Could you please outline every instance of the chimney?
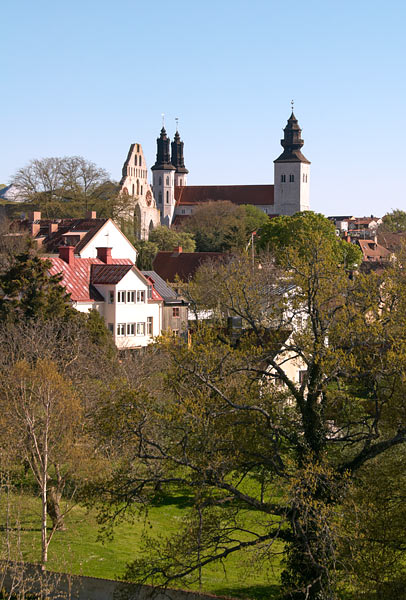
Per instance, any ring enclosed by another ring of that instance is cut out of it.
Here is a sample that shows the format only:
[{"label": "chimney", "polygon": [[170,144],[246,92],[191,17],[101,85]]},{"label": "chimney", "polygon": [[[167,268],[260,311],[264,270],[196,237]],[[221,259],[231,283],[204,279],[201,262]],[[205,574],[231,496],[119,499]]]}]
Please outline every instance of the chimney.
[{"label": "chimney", "polygon": [[87,213],[86,211],[85,218],[88,219],[96,219],[96,211],[88,211]]},{"label": "chimney", "polygon": [[111,247],[98,247],[97,249],[96,247],[97,253],[97,258],[106,264],[112,264],[112,257],[111,253],[112,249]]},{"label": "chimney", "polygon": [[75,247],[73,246],[60,246],[59,249],[59,258],[60,258],[65,261],[68,265],[73,265],[74,261],[74,251]]},{"label": "chimney", "polygon": [[377,235],[375,232],[373,239],[374,246],[374,250],[378,249],[377,248],[378,242]]},{"label": "chimney", "polygon": [[173,251],[174,253],[181,254],[182,252],[182,247],[180,246],[176,247],[175,247]]},{"label": "chimney", "polygon": [[58,223],[50,223],[48,226],[48,234],[50,235],[58,231]]},{"label": "chimney", "polygon": [[31,222],[35,222],[40,220],[41,218],[41,212],[39,211],[34,211],[30,213],[29,214],[29,219]]},{"label": "chimney", "polygon": [[31,236],[35,237],[39,232],[40,230],[40,224],[34,222],[30,224],[30,230]]}]

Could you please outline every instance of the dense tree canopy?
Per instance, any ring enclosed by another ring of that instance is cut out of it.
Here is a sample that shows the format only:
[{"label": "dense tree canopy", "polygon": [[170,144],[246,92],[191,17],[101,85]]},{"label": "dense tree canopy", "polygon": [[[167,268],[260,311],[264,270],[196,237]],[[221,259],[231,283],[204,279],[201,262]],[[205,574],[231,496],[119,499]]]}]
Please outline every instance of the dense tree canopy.
[{"label": "dense tree canopy", "polygon": [[[107,438],[119,434],[124,451],[118,471],[104,487],[104,500],[111,505],[111,515],[123,512],[123,503],[148,502],[160,494],[178,487],[189,492],[195,502],[178,533],[165,541],[147,538],[144,555],[129,565],[127,576],[138,581],[165,583],[198,577],[202,566],[236,552],[254,552],[259,561],[270,561],[275,554],[284,553],[283,592],[287,598],[329,600],[337,597],[338,556],[343,500],[362,470],[378,458],[384,461],[389,451],[406,443],[406,410],[405,395],[406,365],[404,320],[406,316],[406,279],[399,263],[382,274],[359,275],[350,280],[342,252],[338,252],[333,235],[302,235],[298,229],[300,244],[291,245],[283,265],[263,257],[259,269],[244,259],[235,259],[211,272],[212,297],[217,299],[218,323],[196,327],[190,345],[181,340],[165,339],[160,344],[165,372],[159,386],[124,384],[101,408],[99,429]],[[230,315],[242,318],[243,330],[228,330],[225,319]],[[247,523],[246,510],[256,511],[256,519]],[[202,306],[208,297],[202,293]]]},{"label": "dense tree canopy", "polygon": [[382,224],[378,227],[380,232],[391,232],[398,233],[406,231],[406,212],[402,210],[398,209],[394,209],[389,213],[385,214],[382,220]]}]

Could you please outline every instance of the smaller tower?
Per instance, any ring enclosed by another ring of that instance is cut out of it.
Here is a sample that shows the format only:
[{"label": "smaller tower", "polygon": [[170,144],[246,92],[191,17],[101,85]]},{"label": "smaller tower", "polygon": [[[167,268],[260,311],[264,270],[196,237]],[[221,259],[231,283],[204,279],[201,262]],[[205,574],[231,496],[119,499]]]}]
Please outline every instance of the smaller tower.
[{"label": "smaller tower", "polygon": [[292,215],[297,212],[310,210],[309,195],[310,173],[310,162],[301,152],[304,142],[301,137],[301,130],[293,111],[284,130],[284,137],[281,141],[281,144],[284,149],[283,153],[274,161],[274,208],[275,214],[284,215]]},{"label": "smaller tower", "polygon": [[171,226],[175,207],[174,186],[174,175],[177,168],[171,163],[170,152],[170,141],[167,135],[164,127],[162,127],[159,138],[157,138],[157,150],[156,161],[151,169],[153,172],[153,191],[157,206],[161,213],[161,225]]},{"label": "smaller tower", "polygon": [[181,139],[177,129],[173,141],[171,144],[171,164],[176,168],[175,175],[175,187],[179,186],[182,187],[187,185],[187,178],[188,170],[185,168],[183,151],[184,143]]}]

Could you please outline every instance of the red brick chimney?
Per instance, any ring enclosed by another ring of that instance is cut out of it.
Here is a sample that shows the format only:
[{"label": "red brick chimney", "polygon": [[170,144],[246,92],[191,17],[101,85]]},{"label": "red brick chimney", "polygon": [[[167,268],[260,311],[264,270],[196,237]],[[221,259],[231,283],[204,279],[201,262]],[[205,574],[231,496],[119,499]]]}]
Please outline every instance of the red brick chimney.
[{"label": "red brick chimney", "polygon": [[87,219],[95,219],[97,218],[97,214],[96,211],[87,211],[85,217]]},{"label": "red brick chimney", "polygon": [[59,249],[59,258],[60,258],[65,261],[68,265],[73,265],[74,261],[74,252],[75,246],[60,246]]},{"label": "red brick chimney", "polygon": [[112,257],[111,253],[112,249],[111,247],[98,247],[97,249],[96,247],[97,253],[97,258],[106,264],[112,264]]},{"label": "red brick chimney", "polygon": [[41,219],[41,212],[39,211],[34,211],[30,213],[29,214],[29,219],[32,223],[33,222],[37,221]]}]

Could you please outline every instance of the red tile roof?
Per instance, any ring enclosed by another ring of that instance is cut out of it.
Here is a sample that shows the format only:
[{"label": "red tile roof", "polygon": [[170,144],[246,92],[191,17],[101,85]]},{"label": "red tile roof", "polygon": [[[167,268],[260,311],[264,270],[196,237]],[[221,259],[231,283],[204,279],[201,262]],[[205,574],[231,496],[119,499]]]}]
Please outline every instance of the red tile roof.
[{"label": "red tile roof", "polygon": [[[67,218],[65,219],[41,219],[35,222],[39,225],[39,231],[33,237],[36,239],[42,239],[42,246],[50,253],[58,251],[59,246],[63,245],[63,237],[70,233],[82,234],[80,240],[75,246],[75,252],[79,253],[108,220],[103,218],[96,218],[92,219],[88,218],[78,219]],[[33,222],[27,219],[13,221],[12,228],[21,231],[30,231],[30,225]],[[58,230],[54,232],[49,231],[50,224],[58,224]]]},{"label": "red tile roof", "polygon": [[192,205],[212,201],[229,201],[235,204],[270,205],[274,204],[274,185],[226,185],[224,186],[195,186],[175,187],[175,198],[178,205]]},{"label": "red tile roof", "polygon": [[177,276],[183,281],[187,281],[193,277],[200,265],[209,260],[224,260],[228,255],[224,253],[214,252],[197,252],[191,253],[172,251],[159,251],[156,256],[153,263],[153,268],[164,281],[174,282]]},{"label": "red tile roof", "polygon": [[[47,259],[52,263],[50,270],[51,275],[61,273],[63,276],[61,283],[71,295],[72,302],[89,302],[93,300],[102,300],[103,298],[91,283],[91,271],[92,265],[97,265],[108,266],[96,258],[82,258],[76,257],[72,265],[67,264],[64,260],[58,257],[51,257]],[[133,264],[130,259],[113,259],[113,265],[128,265],[130,269]]]},{"label": "red tile roof", "polygon": [[374,240],[364,240],[360,239],[356,241],[359,245],[363,254],[364,261],[374,262],[381,261],[388,261],[390,258],[392,253],[384,247],[374,242]]}]

